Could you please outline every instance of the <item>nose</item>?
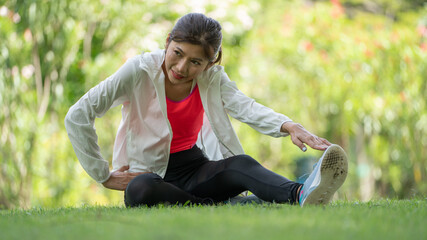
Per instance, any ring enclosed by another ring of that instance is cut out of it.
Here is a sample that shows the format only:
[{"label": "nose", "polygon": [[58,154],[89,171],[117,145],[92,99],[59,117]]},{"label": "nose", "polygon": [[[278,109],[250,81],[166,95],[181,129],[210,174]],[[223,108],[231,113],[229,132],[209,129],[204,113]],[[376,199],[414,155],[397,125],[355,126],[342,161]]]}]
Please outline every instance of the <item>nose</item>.
[{"label": "nose", "polygon": [[177,65],[177,70],[178,70],[180,74],[185,74],[187,69],[187,64],[185,60],[183,59],[184,60],[180,60]]}]

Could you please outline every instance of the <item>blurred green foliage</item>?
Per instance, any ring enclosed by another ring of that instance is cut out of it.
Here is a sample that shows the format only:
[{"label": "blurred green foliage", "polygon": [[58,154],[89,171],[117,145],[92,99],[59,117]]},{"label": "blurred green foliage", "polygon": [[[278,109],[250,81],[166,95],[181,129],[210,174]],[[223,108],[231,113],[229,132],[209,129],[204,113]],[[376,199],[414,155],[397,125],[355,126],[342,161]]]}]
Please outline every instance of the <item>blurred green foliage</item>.
[{"label": "blurred green foliage", "polygon": [[[247,95],[302,124],[309,130],[343,146],[347,150],[350,161],[350,175],[339,194],[340,198],[365,200],[383,196],[405,198],[427,194],[427,85],[425,77],[427,73],[427,10],[422,1],[370,1],[366,0],[330,1],[268,1],[264,0],[236,1],[174,1],[170,0],[142,1],[37,0],[27,1],[12,0],[0,4],[0,167],[0,208],[118,203],[122,201],[122,192],[108,190],[93,181],[81,168],[69,142],[63,124],[63,119],[69,107],[79,99],[85,92],[110,75],[128,58],[137,54],[163,47],[167,35],[178,18],[188,12],[203,12],[221,22],[224,33],[224,65],[229,75]],[[290,178],[295,178],[296,159],[318,157],[321,153],[311,150],[304,154],[292,144],[289,138],[275,139],[260,135],[246,125],[233,121],[246,151],[268,167]],[[111,160],[115,131],[121,118],[119,108],[114,108],[96,122],[102,153],[105,159]]]}]

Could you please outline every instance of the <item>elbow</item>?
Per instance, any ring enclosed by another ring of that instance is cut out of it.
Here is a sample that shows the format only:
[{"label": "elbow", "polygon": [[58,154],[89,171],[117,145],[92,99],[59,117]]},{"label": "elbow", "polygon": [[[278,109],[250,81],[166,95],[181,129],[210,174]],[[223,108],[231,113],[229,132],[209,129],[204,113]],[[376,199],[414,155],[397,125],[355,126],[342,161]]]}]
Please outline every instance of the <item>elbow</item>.
[{"label": "elbow", "polygon": [[70,129],[74,121],[73,120],[73,115],[75,111],[74,108],[74,106],[71,106],[64,119],[65,130],[66,129],[68,133]]},{"label": "elbow", "polygon": [[65,116],[64,120],[64,124],[67,129],[67,126],[71,119],[71,107]]}]

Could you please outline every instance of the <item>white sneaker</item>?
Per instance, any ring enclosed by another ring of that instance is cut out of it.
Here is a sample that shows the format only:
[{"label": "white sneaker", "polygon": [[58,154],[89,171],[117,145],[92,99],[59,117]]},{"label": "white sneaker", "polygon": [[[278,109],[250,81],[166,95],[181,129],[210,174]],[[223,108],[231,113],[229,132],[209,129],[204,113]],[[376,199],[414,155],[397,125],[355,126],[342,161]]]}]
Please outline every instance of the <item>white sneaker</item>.
[{"label": "white sneaker", "polygon": [[348,166],[347,158],[344,150],[340,146],[333,144],[327,148],[318,162],[315,168],[305,182],[300,192],[299,203],[302,208],[305,204],[315,205],[325,204],[329,203],[337,189],[342,186],[347,176]]}]

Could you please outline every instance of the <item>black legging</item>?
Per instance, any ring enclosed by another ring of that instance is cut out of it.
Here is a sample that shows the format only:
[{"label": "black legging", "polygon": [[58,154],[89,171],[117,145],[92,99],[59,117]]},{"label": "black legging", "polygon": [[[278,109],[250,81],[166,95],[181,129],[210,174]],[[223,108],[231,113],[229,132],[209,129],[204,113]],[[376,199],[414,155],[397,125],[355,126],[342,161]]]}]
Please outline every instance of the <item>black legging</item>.
[{"label": "black legging", "polygon": [[126,206],[131,207],[142,205],[152,206],[164,202],[183,204],[188,202],[193,203],[209,204],[223,201],[235,196],[244,191],[249,190],[261,199],[265,201],[281,203],[295,203],[296,199],[297,189],[301,184],[293,182],[265,168],[250,156],[246,155],[239,155],[218,161],[209,161],[200,149],[195,146],[191,149],[176,153],[170,155],[169,163],[165,177],[162,179],[159,175],[152,173],[142,174],[136,177],[129,183],[125,192],[125,202]]}]

